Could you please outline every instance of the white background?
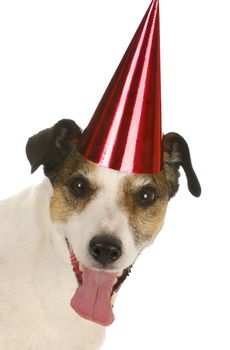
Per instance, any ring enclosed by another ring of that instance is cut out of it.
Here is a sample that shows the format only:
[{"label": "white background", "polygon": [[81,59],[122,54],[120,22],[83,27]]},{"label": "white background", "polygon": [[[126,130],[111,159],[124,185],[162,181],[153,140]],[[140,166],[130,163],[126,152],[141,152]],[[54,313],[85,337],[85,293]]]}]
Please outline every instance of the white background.
[{"label": "white background", "polygon": [[[230,115],[229,98],[230,83],[229,14],[229,0],[161,0],[161,37],[163,128],[164,132],[177,131],[185,137],[190,146],[193,162],[203,189],[202,197],[198,199],[191,196],[186,187],[186,179],[182,174],[180,192],[170,203],[164,228],[152,247],[144,252],[121,290],[115,307],[116,321],[109,329],[103,350],[128,349],[181,350],[230,349],[230,279],[229,170],[229,128],[228,120]],[[0,198],[4,198],[41,179],[43,175],[41,170],[32,176],[25,155],[24,148],[28,137],[64,117],[73,118],[83,129],[87,124],[149,4],[149,0],[90,0],[86,1],[70,0],[0,0],[0,153],[1,165]]]}]

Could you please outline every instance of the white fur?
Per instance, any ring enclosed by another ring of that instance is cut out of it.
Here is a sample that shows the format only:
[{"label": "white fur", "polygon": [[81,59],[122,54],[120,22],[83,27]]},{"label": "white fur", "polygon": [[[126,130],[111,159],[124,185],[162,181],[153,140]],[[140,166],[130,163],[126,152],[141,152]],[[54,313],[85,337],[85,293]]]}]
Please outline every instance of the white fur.
[{"label": "white fur", "polygon": [[0,350],[96,350],[100,348],[104,338],[104,328],[100,326],[85,320],[77,315],[70,306],[70,301],[76,289],[76,280],[71,268],[68,251],[66,247],[65,237],[58,232],[51,221],[49,213],[49,205],[52,192],[52,187],[47,179],[37,187],[31,188],[15,196],[0,203]]}]

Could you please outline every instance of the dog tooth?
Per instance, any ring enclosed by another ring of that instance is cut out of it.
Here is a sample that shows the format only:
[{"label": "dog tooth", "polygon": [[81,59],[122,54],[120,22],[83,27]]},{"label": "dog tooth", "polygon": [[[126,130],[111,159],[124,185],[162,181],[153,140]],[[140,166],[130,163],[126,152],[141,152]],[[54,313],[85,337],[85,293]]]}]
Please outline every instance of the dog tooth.
[{"label": "dog tooth", "polygon": [[79,263],[79,268],[82,273],[84,269],[82,264]]},{"label": "dog tooth", "polygon": [[110,302],[112,306],[114,305],[117,297],[117,293],[115,293],[117,292],[113,293],[112,298],[111,296]]},{"label": "dog tooth", "polygon": [[124,271],[119,271],[121,272],[118,272],[117,276],[118,278],[122,276],[123,272]]}]

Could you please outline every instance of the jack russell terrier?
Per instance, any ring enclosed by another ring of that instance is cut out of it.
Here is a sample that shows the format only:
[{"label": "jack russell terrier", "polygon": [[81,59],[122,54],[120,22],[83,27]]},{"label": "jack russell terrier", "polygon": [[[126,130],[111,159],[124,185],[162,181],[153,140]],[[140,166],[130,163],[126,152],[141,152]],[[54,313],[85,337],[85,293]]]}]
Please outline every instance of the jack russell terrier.
[{"label": "jack russell terrier", "polygon": [[149,175],[126,174],[97,165],[83,158],[78,152],[78,141],[81,136],[81,129],[71,120],[65,119],[31,137],[28,141],[26,151],[33,173],[40,165],[44,166],[45,179],[42,183],[0,203],[0,350],[96,350],[100,348],[104,339],[105,327],[113,321],[112,307],[116,293],[130,272],[132,265],[145,247],[151,244],[162,227],[169,199],[174,196],[178,189],[179,167],[183,168],[187,177],[189,191],[195,196],[199,196],[201,192],[200,185],[192,166],[188,145],[180,135],[171,132],[163,137],[163,169],[159,174]]}]

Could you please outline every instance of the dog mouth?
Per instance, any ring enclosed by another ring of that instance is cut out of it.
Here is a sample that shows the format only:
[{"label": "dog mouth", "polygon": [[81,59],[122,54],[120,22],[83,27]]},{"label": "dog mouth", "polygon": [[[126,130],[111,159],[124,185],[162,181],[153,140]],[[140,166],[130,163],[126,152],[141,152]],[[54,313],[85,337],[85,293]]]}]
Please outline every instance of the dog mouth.
[{"label": "dog mouth", "polygon": [[71,301],[71,306],[79,315],[88,320],[99,324],[103,326],[108,326],[113,323],[114,319],[113,308],[118,291],[125,280],[129,275],[131,271],[132,265],[119,272],[110,272],[104,269],[96,270],[83,266],[76,257],[68,240],[66,239],[67,244],[70,254],[71,263],[79,286],[78,287]]}]

